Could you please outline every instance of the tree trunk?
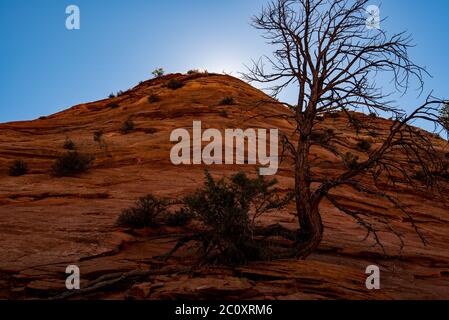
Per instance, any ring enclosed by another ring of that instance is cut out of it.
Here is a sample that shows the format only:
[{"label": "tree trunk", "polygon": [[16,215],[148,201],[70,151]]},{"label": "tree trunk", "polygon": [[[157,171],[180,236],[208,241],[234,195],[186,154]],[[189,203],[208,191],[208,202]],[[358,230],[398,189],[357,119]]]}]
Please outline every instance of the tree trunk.
[{"label": "tree trunk", "polygon": [[297,258],[304,259],[308,256],[318,247],[322,240],[323,236],[323,226],[321,217],[317,203],[312,199],[311,190],[311,185],[309,159],[310,142],[308,137],[304,137],[299,141],[295,169],[295,185],[296,207],[298,216],[299,228],[297,239]]},{"label": "tree trunk", "polygon": [[315,251],[322,241],[324,227],[323,229],[322,221],[319,210],[316,208],[310,211],[304,210],[301,213],[301,217],[300,221],[301,226],[299,231],[297,247],[297,258],[302,259],[306,259],[309,255]]}]

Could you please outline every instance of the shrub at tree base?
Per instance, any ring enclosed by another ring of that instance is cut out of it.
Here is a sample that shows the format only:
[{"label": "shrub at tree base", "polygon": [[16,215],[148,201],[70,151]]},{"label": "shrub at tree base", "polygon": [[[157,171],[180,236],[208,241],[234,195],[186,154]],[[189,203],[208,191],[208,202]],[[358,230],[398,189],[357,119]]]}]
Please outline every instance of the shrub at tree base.
[{"label": "shrub at tree base", "polygon": [[205,186],[193,194],[185,198],[185,211],[197,219],[204,226],[204,230],[194,237],[201,243],[200,252],[206,261],[234,265],[267,258],[268,252],[265,248],[267,244],[257,238],[257,232],[255,222],[257,218],[269,211],[282,208],[291,200],[291,195],[281,198],[278,194],[278,190],[273,187],[277,184],[276,180],[266,181],[261,175],[254,179],[250,179],[243,173],[239,173],[233,176],[228,180],[222,179],[216,182],[207,171]]}]

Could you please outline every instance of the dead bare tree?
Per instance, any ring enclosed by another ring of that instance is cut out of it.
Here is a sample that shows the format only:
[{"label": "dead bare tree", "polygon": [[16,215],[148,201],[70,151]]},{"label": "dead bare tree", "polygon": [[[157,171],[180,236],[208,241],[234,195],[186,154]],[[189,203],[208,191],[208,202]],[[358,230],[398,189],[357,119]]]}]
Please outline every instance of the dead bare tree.
[{"label": "dead bare tree", "polygon": [[[440,109],[445,102],[429,95],[422,105],[410,114],[394,106],[391,93],[385,93],[376,82],[376,75],[391,76],[394,91],[404,94],[415,81],[422,92],[426,70],[413,62],[407,53],[412,45],[410,36],[403,33],[390,36],[382,30],[369,30],[366,25],[368,0],[272,0],[253,21],[254,27],[262,31],[266,40],[275,48],[272,57],[265,56],[253,64],[244,76],[250,82],[269,84],[274,97],[290,86],[297,88],[297,101],[295,105],[282,102],[273,105],[284,110],[286,106],[292,111],[289,119],[295,126],[294,136],[284,136],[284,147],[291,155],[294,163],[296,207],[299,225],[294,237],[296,243],[294,253],[299,258],[305,258],[318,247],[323,237],[323,226],[319,203],[326,198],[338,209],[356,220],[385,252],[379,233],[379,222],[396,235],[403,245],[402,236],[391,227],[389,221],[381,221],[366,214],[349,208],[342,204],[332,191],[343,186],[351,188],[356,192],[383,198],[401,210],[425,244],[425,239],[415,222],[411,213],[404,208],[399,201],[385,191],[385,182],[394,184],[400,181],[413,185],[417,183],[414,173],[419,172],[427,186],[434,186],[443,162],[431,140],[430,135],[411,125],[418,120],[429,121],[437,126],[441,126]],[[356,110],[379,114],[391,114],[394,121],[379,148],[367,151],[362,160],[349,153],[341,153],[333,144],[334,139],[331,135],[324,139],[316,139],[320,119],[327,114],[339,112],[348,118],[355,131],[369,129],[367,125],[357,120]],[[312,172],[313,161],[310,150],[317,146],[326,149],[340,158],[344,171],[336,177],[319,177]],[[288,233],[281,226],[272,230],[274,234]],[[397,158],[398,151],[404,155],[405,159]]]}]

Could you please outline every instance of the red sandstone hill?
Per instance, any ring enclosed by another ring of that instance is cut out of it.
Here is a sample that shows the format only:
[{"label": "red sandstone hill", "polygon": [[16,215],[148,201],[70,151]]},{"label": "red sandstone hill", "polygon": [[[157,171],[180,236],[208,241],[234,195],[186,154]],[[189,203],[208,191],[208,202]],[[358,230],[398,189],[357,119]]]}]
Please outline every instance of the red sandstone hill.
[{"label": "red sandstone hill", "polygon": [[[170,132],[177,128],[191,128],[193,120],[201,120],[204,128],[276,128],[289,133],[293,128],[287,121],[263,116],[281,112],[272,105],[256,102],[269,99],[264,93],[233,77],[213,74],[180,75],[176,74],[145,82],[115,98],[80,105],[54,115],[33,121],[0,124],[0,298],[45,298],[57,296],[65,291],[66,265],[75,264],[80,266],[82,288],[91,288],[72,298],[215,299],[436,299],[449,299],[449,214],[447,184],[442,195],[411,189],[405,185],[385,191],[397,195],[407,207],[415,212],[415,219],[428,241],[427,247],[423,245],[404,215],[387,203],[339,188],[339,199],[351,207],[360,209],[380,219],[390,218],[392,227],[404,235],[406,245],[402,254],[398,255],[399,242],[388,233],[381,233],[390,257],[386,258],[370,238],[364,241],[366,232],[361,226],[325,202],[321,208],[325,226],[324,240],[318,251],[305,261],[287,260],[255,263],[236,268],[207,266],[191,269],[194,251],[185,248],[165,264],[154,258],[171,249],[185,230],[173,228],[137,232],[115,228],[115,222],[122,209],[128,207],[139,197],[149,193],[172,198],[180,197],[198,188],[203,182],[203,166],[173,166],[170,161]],[[95,155],[96,159],[90,171],[78,177],[56,178],[49,174],[53,160],[65,152],[63,145],[66,138],[73,140],[80,151]],[[335,130],[339,138],[338,147],[357,153],[355,146],[360,139],[369,139],[374,145],[380,142],[390,126],[390,120],[374,119],[358,114],[362,121],[371,121],[378,130],[378,137],[355,136],[344,118],[325,118],[321,125]],[[317,166],[313,171],[319,175],[336,175],[342,168],[333,156],[316,148]],[[297,228],[293,207],[265,216],[261,223],[280,223],[288,227]],[[381,268],[381,291],[368,291],[365,287],[365,268],[373,263]],[[281,189],[288,192],[293,186],[293,175],[289,163],[284,162],[277,174]],[[228,176],[242,169],[250,173],[256,169],[252,166],[211,166],[210,171],[215,177]],[[8,168],[15,159],[24,159],[30,167],[30,174],[20,177],[9,177]],[[130,118],[135,122],[135,130],[125,136],[120,131],[122,123]],[[185,86],[177,90],[167,89],[166,84],[172,77],[183,81]],[[94,131],[104,131],[104,146],[93,140]],[[235,97],[236,105],[221,106],[220,101],[227,96]],[[447,152],[444,141],[432,136],[440,152]],[[148,96],[157,94],[161,101],[149,103]],[[119,281],[113,280],[124,274],[130,277]],[[149,271],[151,275],[141,277]]]}]

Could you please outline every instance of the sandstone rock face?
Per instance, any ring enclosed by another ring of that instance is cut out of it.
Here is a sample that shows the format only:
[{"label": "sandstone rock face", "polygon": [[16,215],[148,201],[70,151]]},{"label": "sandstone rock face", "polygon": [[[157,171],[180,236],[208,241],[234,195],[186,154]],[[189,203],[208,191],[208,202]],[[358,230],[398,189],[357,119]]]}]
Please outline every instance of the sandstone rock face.
[{"label": "sandstone rock face", "polygon": [[[337,196],[347,205],[364,211],[376,218],[391,220],[391,226],[405,237],[405,248],[399,254],[400,242],[387,232],[380,233],[390,257],[385,257],[372,238],[364,240],[366,232],[360,225],[325,202],[320,206],[325,225],[324,241],[317,252],[304,261],[288,260],[254,263],[237,268],[217,266],[196,266],[195,250],[188,246],[165,264],[155,258],[167,252],[176,244],[179,235],[189,231],[177,228],[165,228],[135,232],[116,228],[115,222],[122,209],[129,207],[138,197],[151,193],[168,198],[178,198],[197,189],[202,183],[205,166],[174,166],[170,160],[170,133],[177,128],[191,129],[193,120],[201,120],[203,127],[223,130],[227,128],[278,128],[285,133],[292,132],[293,126],[286,120],[264,116],[284,113],[272,104],[258,102],[270,100],[265,94],[237,79],[228,76],[199,74],[187,76],[177,74],[144,82],[119,97],[80,105],[40,120],[0,124],[0,298],[39,299],[65,296],[66,266],[74,264],[81,268],[81,288],[89,288],[76,295],[66,296],[75,299],[286,299],[449,299],[449,228],[448,185],[443,186],[443,195],[414,189],[400,184],[385,191],[398,196],[402,203],[415,212],[414,218],[428,241],[425,247],[403,213],[381,200],[354,193],[351,189],[339,189]],[[70,138],[81,152],[95,155],[96,159],[90,172],[77,177],[57,178],[50,175],[50,168],[54,160],[65,151],[62,146],[66,138]],[[343,118],[326,118],[320,126],[334,129],[339,138],[339,148],[354,150],[358,139]],[[334,175],[342,170],[333,155],[316,148],[317,166],[313,171],[320,175]],[[266,216],[259,223],[280,223],[293,229],[298,227],[292,207]],[[381,290],[370,291],[365,288],[365,270],[371,264],[381,268]],[[294,184],[291,163],[285,161],[276,176],[283,191],[291,190]],[[212,175],[218,177],[231,175],[239,170],[254,174],[256,166],[209,166]],[[28,162],[30,174],[20,177],[9,177],[7,168],[16,158]],[[378,129],[378,137],[365,137],[376,145],[389,128],[390,121],[358,115],[364,121],[372,121]],[[136,129],[127,135],[120,133],[121,124],[130,118],[134,121]],[[184,81],[185,86],[176,91],[164,86],[172,77]],[[235,98],[236,105],[222,106],[219,101],[228,96]],[[432,137],[440,152],[447,152],[444,141]],[[94,141],[94,131],[104,132],[102,142]],[[148,96],[158,94],[160,102],[148,102]],[[112,108],[110,102],[118,103],[118,107]]]}]

